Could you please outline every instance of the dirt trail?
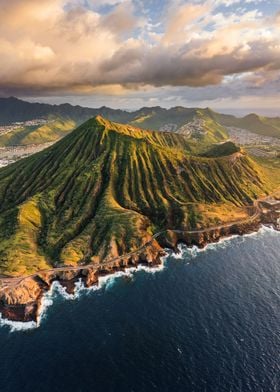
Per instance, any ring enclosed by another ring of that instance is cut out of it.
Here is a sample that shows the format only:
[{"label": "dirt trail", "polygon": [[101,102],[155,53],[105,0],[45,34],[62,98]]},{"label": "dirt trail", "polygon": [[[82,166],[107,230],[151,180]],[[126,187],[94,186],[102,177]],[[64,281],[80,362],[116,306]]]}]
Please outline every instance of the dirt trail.
[{"label": "dirt trail", "polygon": [[[128,258],[134,255],[138,255],[144,250],[148,247],[152,245],[153,241],[157,239],[161,235],[165,234],[169,230],[164,230],[153,235],[151,239],[146,243],[136,250],[125,254],[124,255],[115,257],[96,266],[92,264],[77,266],[73,267],[69,266],[59,267],[46,270],[40,270],[33,274],[22,277],[12,277],[0,278],[0,292],[8,288],[10,289],[17,286],[25,280],[29,278],[35,278],[38,274],[43,273],[59,272],[68,271],[77,271],[91,269],[98,269],[114,265],[115,262]],[[262,211],[259,202],[263,201],[272,197],[280,191],[279,189],[274,192],[268,196],[263,197],[258,199],[254,201],[253,205],[255,209],[254,214],[245,219],[215,226],[203,229],[197,230],[176,230],[170,229],[172,232],[186,235],[201,234],[217,230],[228,228],[235,225],[240,225],[249,223],[254,221],[259,218]]]}]

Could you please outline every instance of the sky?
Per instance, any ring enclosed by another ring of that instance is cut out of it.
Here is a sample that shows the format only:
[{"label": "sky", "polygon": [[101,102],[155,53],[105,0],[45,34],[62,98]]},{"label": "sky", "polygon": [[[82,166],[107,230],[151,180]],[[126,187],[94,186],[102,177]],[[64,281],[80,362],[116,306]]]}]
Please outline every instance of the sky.
[{"label": "sky", "polygon": [[211,107],[217,110],[239,114],[255,111],[261,114],[280,115],[280,0],[65,0],[0,0],[0,96],[15,96],[32,101],[55,103],[67,102],[92,107],[107,106],[131,110],[146,106],[170,107],[174,106]]}]

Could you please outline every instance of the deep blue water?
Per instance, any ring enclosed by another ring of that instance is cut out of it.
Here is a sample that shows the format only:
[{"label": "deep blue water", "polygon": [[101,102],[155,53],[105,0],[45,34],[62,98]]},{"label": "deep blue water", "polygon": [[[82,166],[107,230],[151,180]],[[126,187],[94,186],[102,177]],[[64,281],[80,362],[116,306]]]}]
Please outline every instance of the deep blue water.
[{"label": "deep blue water", "polygon": [[39,328],[20,332],[11,332],[7,326],[0,327],[0,392],[40,392],[157,391],[195,391],[219,392],[252,391],[261,392],[280,391],[280,233],[266,231],[251,237],[236,238],[218,245],[209,247],[196,255],[184,251],[181,259],[169,258],[163,271],[155,273],[137,272],[132,279],[119,278],[107,281],[99,291],[82,294],[79,300],[67,301],[58,296],[54,300],[53,306],[49,308]]}]

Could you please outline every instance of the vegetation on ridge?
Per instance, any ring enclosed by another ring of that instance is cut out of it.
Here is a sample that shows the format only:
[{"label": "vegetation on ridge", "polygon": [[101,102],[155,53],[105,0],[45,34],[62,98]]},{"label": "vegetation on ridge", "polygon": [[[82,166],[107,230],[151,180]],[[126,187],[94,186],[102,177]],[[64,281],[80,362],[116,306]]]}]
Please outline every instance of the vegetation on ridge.
[{"label": "vegetation on ridge", "polygon": [[15,131],[7,133],[0,135],[0,146],[13,146],[20,145],[24,146],[34,144],[39,144],[47,142],[52,142],[57,140],[63,137],[75,128],[76,122],[70,119],[49,118],[49,122],[45,124],[37,126],[19,126]]},{"label": "vegetation on ridge", "polygon": [[[168,109],[157,107],[147,107],[131,112],[104,107],[96,108],[89,108],[67,104],[54,105],[26,102],[12,97],[10,98],[0,98],[0,124],[6,125],[16,121],[32,120],[37,118],[46,119],[49,123],[42,127],[22,127],[6,134],[0,136],[0,146],[38,144],[57,140],[73,130],[77,126],[90,118],[99,114],[111,120],[130,124],[145,129],[172,131],[187,135],[195,149],[199,143],[204,148],[210,144],[224,141],[228,139],[227,127],[234,127],[244,129],[261,135],[272,136],[280,138],[280,117],[272,118],[251,114],[241,118],[216,112],[208,108],[193,108],[175,107]],[[188,125],[193,126],[193,133],[188,131]]]},{"label": "vegetation on ridge", "polygon": [[209,148],[206,152],[202,153],[201,156],[208,157],[217,157],[226,156],[237,153],[241,151],[239,147],[234,144],[233,142],[229,141],[226,142],[217,144],[215,144]]},{"label": "vegetation on ridge", "polygon": [[191,229],[218,222],[218,210],[222,211],[221,219],[233,219],[235,214],[242,214],[240,207],[249,204],[261,194],[267,191],[266,179],[261,168],[242,151],[227,156],[205,157],[191,155],[191,149],[187,138],[181,134],[148,131],[110,122],[99,116],[88,121],[48,149],[15,163],[0,170],[0,274],[21,275],[63,264],[98,263],[110,258],[136,249],[148,240],[152,233],[165,229]]}]

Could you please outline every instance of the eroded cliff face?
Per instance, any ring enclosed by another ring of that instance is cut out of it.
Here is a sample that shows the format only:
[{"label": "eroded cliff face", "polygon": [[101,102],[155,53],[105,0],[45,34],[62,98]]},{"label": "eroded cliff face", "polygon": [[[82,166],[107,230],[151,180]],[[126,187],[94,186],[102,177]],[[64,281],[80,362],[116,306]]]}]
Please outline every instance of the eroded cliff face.
[{"label": "eroded cliff face", "polygon": [[62,271],[53,270],[41,272],[33,276],[16,280],[8,287],[0,291],[0,312],[3,318],[15,321],[21,321],[25,322],[32,321],[37,321],[40,311],[40,307],[42,298],[45,293],[50,290],[52,283],[56,281],[66,288],[66,293],[73,294],[75,289],[75,283],[81,280],[86,287],[90,287],[98,284],[98,277],[125,270],[127,268],[134,267],[140,264],[144,264],[152,267],[161,263],[161,258],[165,253],[161,246],[154,239],[151,244],[137,254],[133,254],[129,256],[117,258],[110,264],[102,264],[86,266],[82,267],[77,270],[69,268]]},{"label": "eroded cliff face", "polygon": [[240,224],[234,224],[231,226],[217,229],[217,228],[195,233],[188,234],[184,234],[184,232],[167,230],[166,235],[160,239],[160,243],[162,247],[171,249],[175,251],[178,250],[177,246],[179,243],[183,243],[189,247],[196,246],[200,248],[204,248],[207,244],[212,243],[218,242],[221,238],[230,236],[235,235],[241,235],[251,233],[256,231],[260,228],[261,224],[260,220],[256,220],[258,221],[248,223]]},{"label": "eroded cliff face", "polygon": [[2,317],[12,320],[17,321],[35,321],[37,317],[38,309],[43,292],[43,288],[37,278],[26,278],[21,281],[17,282],[6,289],[0,291],[0,313],[2,313]]},{"label": "eroded cliff face", "polygon": [[[211,214],[211,208],[223,210],[222,222],[237,219],[241,209],[253,204],[255,199],[270,191],[265,171],[243,151],[237,152],[235,148],[225,149],[225,145],[219,145],[207,156],[192,154],[189,139],[180,134],[148,131],[110,122],[99,116],[82,125],[70,134],[46,150],[0,170],[0,274],[11,276],[35,274],[39,271],[54,268],[58,265],[68,266],[101,263],[112,257],[118,257],[140,247],[150,239],[151,233],[166,228],[183,228],[187,230],[198,227],[205,227],[206,220],[215,224],[216,214]],[[225,213],[225,208],[234,209],[229,215]],[[148,252],[146,259],[154,258]]]},{"label": "eroded cliff face", "polygon": [[178,244],[183,243],[190,247],[195,245],[201,248],[212,242],[218,242],[221,238],[236,234],[240,235],[257,231],[260,227],[262,220],[258,219],[255,221],[242,224],[234,224],[228,227],[217,229],[208,229],[204,231],[191,234],[178,231],[174,231],[168,230],[150,242],[148,246],[137,253],[132,254],[125,257],[120,257],[110,264],[104,264],[92,265],[81,267],[77,270],[71,268],[60,271],[53,270],[37,274],[31,277],[18,280],[15,284],[0,292],[0,312],[4,318],[16,321],[35,321],[39,318],[41,300],[44,294],[50,289],[53,282],[57,281],[64,287],[68,293],[73,293],[75,289],[75,283],[81,279],[86,288],[98,284],[99,277],[142,264],[152,267],[161,264],[161,258],[165,253],[164,248],[169,248],[176,252],[178,251]]}]

